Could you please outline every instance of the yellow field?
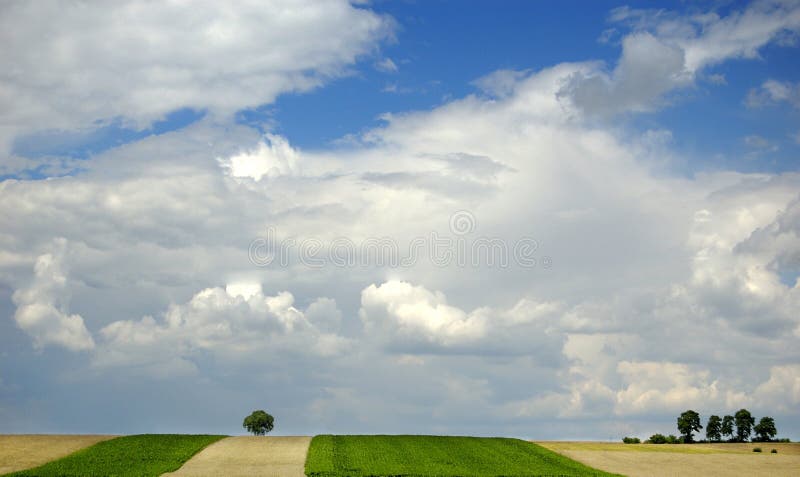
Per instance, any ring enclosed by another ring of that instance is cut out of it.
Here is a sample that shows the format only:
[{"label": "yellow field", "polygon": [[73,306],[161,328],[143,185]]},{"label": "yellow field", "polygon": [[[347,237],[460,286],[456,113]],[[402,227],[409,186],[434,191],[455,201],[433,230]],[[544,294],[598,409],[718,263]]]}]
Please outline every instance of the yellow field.
[{"label": "yellow field", "polygon": [[68,455],[78,450],[116,436],[96,435],[0,435],[0,474],[31,468]]},{"label": "yellow field", "polygon": [[304,466],[311,437],[279,437],[227,437],[207,447],[184,464],[179,470],[163,475],[178,477],[194,477],[214,475],[233,477],[258,476],[281,477],[304,477]]},{"label": "yellow field", "polygon": [[[536,443],[549,449],[586,464],[605,471],[623,474],[631,477],[692,475],[715,476],[745,475],[752,476],[800,476],[800,443],[755,443],[678,445],[630,444],[599,442],[564,442],[544,441]],[[751,452],[754,447],[761,447],[762,453]],[[777,450],[779,454],[769,454],[772,448]]]}]

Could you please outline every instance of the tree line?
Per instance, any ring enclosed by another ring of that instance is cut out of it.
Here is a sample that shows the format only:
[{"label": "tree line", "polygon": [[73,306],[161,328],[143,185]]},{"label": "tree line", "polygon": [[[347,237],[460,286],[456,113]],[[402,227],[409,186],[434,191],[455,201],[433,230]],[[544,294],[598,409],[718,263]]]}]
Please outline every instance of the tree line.
[{"label": "tree line", "polygon": [[[712,415],[708,418],[705,429],[706,433],[705,442],[773,442],[777,434],[777,430],[774,419],[768,416],[762,417],[757,424],[755,419],[747,409],[741,409],[732,416],[728,414],[721,418],[717,415]],[[659,434],[654,434],[645,442],[657,444],[668,443],[694,443],[694,432],[699,433],[703,428],[699,413],[693,410],[686,410],[677,419],[677,427],[680,437],[672,435],[666,436]],[[640,443],[638,438],[624,437],[623,443]]]}]

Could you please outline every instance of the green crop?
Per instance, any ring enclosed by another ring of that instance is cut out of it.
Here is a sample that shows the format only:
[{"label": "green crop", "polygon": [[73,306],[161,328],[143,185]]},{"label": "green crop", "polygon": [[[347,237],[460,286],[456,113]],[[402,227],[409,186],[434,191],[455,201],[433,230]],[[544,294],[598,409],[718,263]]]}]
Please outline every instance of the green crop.
[{"label": "green crop", "polygon": [[131,477],[158,476],[163,473],[177,470],[186,461],[205,447],[226,436],[199,435],[145,434],[126,436],[104,441],[76,452],[70,455],[35,468],[9,474],[5,477],[29,477],[106,476]]},{"label": "green crop", "polygon": [[499,476],[514,477],[555,476],[608,476],[615,475],[591,468],[532,443],[518,439],[440,436],[402,435],[318,435],[313,438],[309,450],[305,468],[306,475],[310,477],[369,476],[405,476],[412,477],[433,476],[446,477],[450,476],[479,477]]}]

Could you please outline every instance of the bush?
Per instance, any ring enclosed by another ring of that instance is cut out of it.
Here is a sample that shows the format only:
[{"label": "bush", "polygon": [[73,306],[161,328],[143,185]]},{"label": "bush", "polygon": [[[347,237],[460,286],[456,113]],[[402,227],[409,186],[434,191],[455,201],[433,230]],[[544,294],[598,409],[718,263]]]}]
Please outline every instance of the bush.
[{"label": "bush", "polygon": [[638,444],[640,443],[640,439],[637,437],[624,437],[622,440],[624,444]]},{"label": "bush", "polygon": [[679,444],[683,442],[683,441],[674,435],[669,434],[666,439],[666,443],[669,444]]},{"label": "bush", "polygon": [[759,447],[754,447],[752,451],[754,452],[761,453],[762,451],[763,450]]},{"label": "bush", "polygon": [[657,434],[653,434],[648,440],[647,443],[656,444],[663,444],[667,443],[667,437],[659,433],[655,433]]},{"label": "bush", "polygon": [[771,451],[771,453],[776,454],[778,453],[777,449],[774,449],[774,447]]},{"label": "bush", "polygon": [[788,438],[779,438],[781,439],[776,439],[775,442],[784,443],[789,443],[792,441]]}]

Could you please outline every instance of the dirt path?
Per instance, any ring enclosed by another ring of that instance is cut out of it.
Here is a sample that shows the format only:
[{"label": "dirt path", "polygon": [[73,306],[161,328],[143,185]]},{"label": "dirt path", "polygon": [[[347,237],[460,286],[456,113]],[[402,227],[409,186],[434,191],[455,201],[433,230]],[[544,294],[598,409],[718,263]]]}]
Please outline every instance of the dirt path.
[{"label": "dirt path", "polygon": [[181,477],[220,475],[231,477],[259,476],[280,477],[304,477],[304,465],[311,437],[279,437],[231,437],[223,439],[209,446],[185,463],[179,470],[163,475]]},{"label": "dirt path", "polygon": [[[536,442],[541,445],[578,461],[599,469],[632,477],[656,477],[689,475],[718,476],[744,475],[751,476],[800,476],[800,444],[765,443],[753,444],[726,444],[664,445],[629,445],[610,443],[592,443]],[[763,453],[752,453],[752,447],[762,447]],[[777,454],[769,454],[772,447],[778,450]]]},{"label": "dirt path", "polygon": [[70,454],[80,449],[117,436],[93,435],[0,435],[0,474],[3,474],[35,467]]}]

